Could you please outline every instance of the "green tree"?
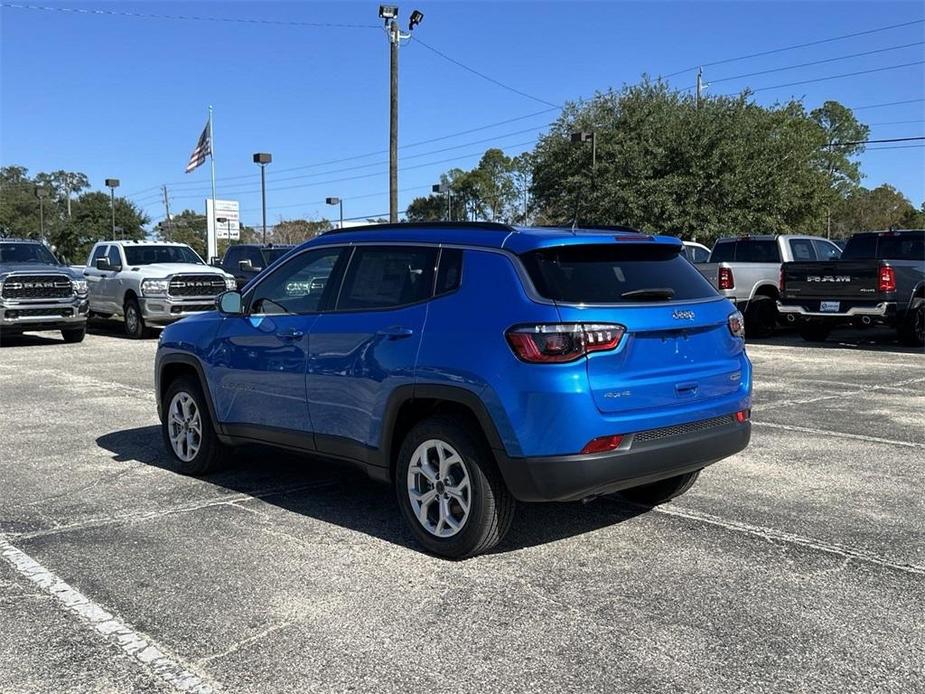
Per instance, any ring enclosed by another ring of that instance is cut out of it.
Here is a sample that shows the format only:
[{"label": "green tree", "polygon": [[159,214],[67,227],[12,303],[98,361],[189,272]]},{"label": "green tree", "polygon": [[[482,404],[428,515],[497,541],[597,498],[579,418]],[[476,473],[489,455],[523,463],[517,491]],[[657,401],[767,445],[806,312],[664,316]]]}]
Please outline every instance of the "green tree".
[{"label": "green tree", "polygon": [[172,216],[170,220],[164,220],[155,227],[155,235],[158,240],[184,243],[192,247],[202,258],[207,260],[207,217],[190,209],[186,209]]},{"label": "green tree", "polygon": [[[534,213],[537,220],[546,223],[622,225],[706,241],[727,233],[765,233],[818,230],[824,221],[829,179],[819,165],[819,151],[825,140],[823,131],[796,102],[765,108],[750,102],[747,92],[737,97],[705,97],[698,104],[693,96],[672,90],[666,84],[645,79],[641,84],[599,94],[589,102],[569,103],[547,135],[541,138],[533,154],[533,179]],[[597,167],[592,173],[590,146],[572,144],[570,134],[576,131],[597,132]]]},{"label": "green tree", "polygon": [[832,221],[832,236],[847,236],[858,231],[885,230],[893,227],[902,228],[922,228],[920,215],[925,216],[925,209],[921,212],[917,211],[908,199],[900,192],[890,185],[885,184],[873,189],[858,187],[839,202],[833,210]]},{"label": "green tree", "polygon": [[[72,215],[69,219],[62,215],[50,233],[50,240],[57,248],[58,252],[73,262],[83,262],[94,242],[112,238],[112,210],[110,196],[106,193],[97,191],[82,194],[72,203]],[[126,198],[116,197],[114,206],[115,214],[116,235],[121,239],[145,239],[144,226],[151,220],[137,206]]]},{"label": "green tree", "polygon": [[850,109],[835,101],[826,101],[822,106],[812,111],[809,115],[825,133],[825,145],[820,152],[820,165],[828,174],[831,188],[840,197],[844,197],[861,183],[860,163],[850,158],[861,154],[865,148],[864,142],[869,137],[869,127],[859,122]]}]

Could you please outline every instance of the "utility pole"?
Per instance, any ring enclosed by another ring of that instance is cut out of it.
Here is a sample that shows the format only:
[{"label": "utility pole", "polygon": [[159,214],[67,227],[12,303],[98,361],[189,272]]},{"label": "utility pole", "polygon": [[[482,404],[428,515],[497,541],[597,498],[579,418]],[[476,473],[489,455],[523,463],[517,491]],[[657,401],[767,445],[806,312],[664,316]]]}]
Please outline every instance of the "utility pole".
[{"label": "utility pole", "polygon": [[398,25],[397,19],[392,19],[389,28],[390,54],[390,126],[389,149],[389,207],[390,223],[398,223],[398,97],[399,43],[401,35]]},{"label": "utility pole", "polygon": [[165,221],[167,233],[167,241],[171,241],[171,220],[170,216],[169,207],[168,190],[166,184],[162,188],[163,192],[163,196],[165,209]]},{"label": "utility pole", "polygon": [[701,101],[703,84],[702,79],[703,71],[701,66],[698,70],[696,84],[696,106],[699,108]]},{"label": "utility pole", "polygon": [[111,194],[111,218],[112,228],[111,232],[113,241],[116,237],[115,210],[114,193],[116,187],[120,185],[119,179],[105,179],[105,185],[110,188]]}]

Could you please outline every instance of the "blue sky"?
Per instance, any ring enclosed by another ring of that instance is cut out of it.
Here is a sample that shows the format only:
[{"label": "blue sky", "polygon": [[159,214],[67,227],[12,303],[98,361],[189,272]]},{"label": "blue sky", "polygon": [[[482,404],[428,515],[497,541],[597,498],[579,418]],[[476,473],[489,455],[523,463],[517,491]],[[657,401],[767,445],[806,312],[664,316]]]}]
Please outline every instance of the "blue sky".
[{"label": "blue sky", "polygon": [[[36,0],[39,5],[121,12],[266,20],[279,23],[218,22],[10,8],[0,8],[0,160],[36,171],[58,169],[85,171],[98,189],[109,176],[156,221],[164,217],[158,186],[168,183],[172,213],[186,207],[202,210],[209,190],[208,166],[186,176],[183,168],[205,122],[209,103],[214,106],[218,197],[240,200],[244,222],[257,226],[260,213],[259,176],[250,154],[267,150],[275,157],[267,172],[269,222],[284,218],[335,216],[337,211],[322,202],[327,195],[345,198],[345,217],[377,215],[388,211],[388,44],[379,24],[376,2],[189,2],[57,3]],[[400,5],[403,19],[416,7],[426,16],[414,35],[453,58],[542,101],[557,104],[638,80],[641,74],[670,74],[696,65],[925,18],[922,2],[726,2],[423,2]],[[499,146],[512,155],[528,149],[557,113],[550,106],[503,89],[449,62],[414,41],[401,47],[400,208],[426,191],[446,168],[473,166],[486,146]],[[722,94],[752,86],[760,104],[802,96],[810,109],[830,98],[855,108],[904,100],[910,103],[858,110],[857,116],[871,125],[871,138],[925,136],[925,66],[919,65],[776,89],[764,87],[923,61],[922,44],[838,61],[715,83],[709,89]],[[705,68],[706,81],[924,41],[925,24],[919,24]],[[925,148],[898,144],[862,156],[865,186],[892,183],[918,206],[925,200]],[[693,69],[670,79],[678,88],[694,85]],[[314,27],[283,22],[356,24],[363,28]],[[511,122],[452,137],[445,136],[507,120]]]}]

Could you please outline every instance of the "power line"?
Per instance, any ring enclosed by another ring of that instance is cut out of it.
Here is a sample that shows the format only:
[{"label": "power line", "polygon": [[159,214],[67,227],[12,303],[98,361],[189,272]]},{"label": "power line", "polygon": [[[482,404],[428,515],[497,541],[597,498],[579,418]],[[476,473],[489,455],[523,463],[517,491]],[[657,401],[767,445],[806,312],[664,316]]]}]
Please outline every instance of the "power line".
[{"label": "power line", "polygon": [[912,145],[899,145],[867,148],[864,153],[872,151],[886,150],[905,149],[914,149],[921,148],[925,147],[925,144],[914,144]]},{"label": "power line", "polygon": [[278,20],[255,18],[236,18],[209,16],[179,15],[170,15],[102,9],[36,5],[20,3],[0,2],[1,8],[81,14],[83,15],[124,17],[136,19],[150,19],[251,24],[322,28],[338,28],[381,29],[378,24],[358,24],[323,22],[311,22],[288,20]]},{"label": "power line", "polygon": [[562,109],[562,106],[534,96],[499,81],[451,57],[434,47],[414,36],[413,41],[418,44],[431,51],[445,60],[483,79],[511,92],[526,98],[558,109]]},{"label": "power line", "polygon": [[666,79],[704,67],[719,65],[779,53],[841,40],[890,30],[923,23],[925,19],[919,19],[906,22],[828,38],[805,43],[792,45],[731,58],[704,63],[662,76]]},{"label": "power line", "polygon": [[[709,84],[713,84],[767,74],[813,66],[828,63],[859,57],[893,51],[925,44],[925,40],[911,43],[841,56],[802,63],[782,67],[715,79],[708,80]],[[689,90],[695,88],[692,86],[684,89]]]},{"label": "power line", "polygon": [[897,105],[901,105],[925,101],[925,98],[915,98],[917,99],[912,99],[897,101],[866,105],[852,108],[853,111],[886,107]]},{"label": "power line", "polygon": [[826,147],[850,146],[867,144],[872,143],[889,143],[925,140],[925,136],[916,136],[914,137],[891,138],[887,139],[871,139],[860,141],[854,141],[836,142],[824,145]]},{"label": "power line", "polygon": [[[749,89],[751,93],[807,84],[836,79],[880,72],[925,64],[925,60],[921,60],[913,62],[854,72],[817,78],[782,84]],[[739,92],[722,95],[725,96],[738,96]]]}]

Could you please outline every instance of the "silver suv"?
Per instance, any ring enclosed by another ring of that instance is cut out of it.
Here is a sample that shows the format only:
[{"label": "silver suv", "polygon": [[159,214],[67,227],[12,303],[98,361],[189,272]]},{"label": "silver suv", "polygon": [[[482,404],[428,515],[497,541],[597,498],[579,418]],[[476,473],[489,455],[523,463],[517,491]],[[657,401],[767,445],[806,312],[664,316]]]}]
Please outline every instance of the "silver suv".
[{"label": "silver suv", "polygon": [[92,250],[83,273],[89,285],[91,317],[123,320],[127,336],[138,339],[147,335],[149,326],[163,326],[187,316],[214,309],[215,297],[227,290],[235,290],[236,284],[232,275],[206,264],[194,250],[186,244],[174,243],[118,240],[98,242]]}]

